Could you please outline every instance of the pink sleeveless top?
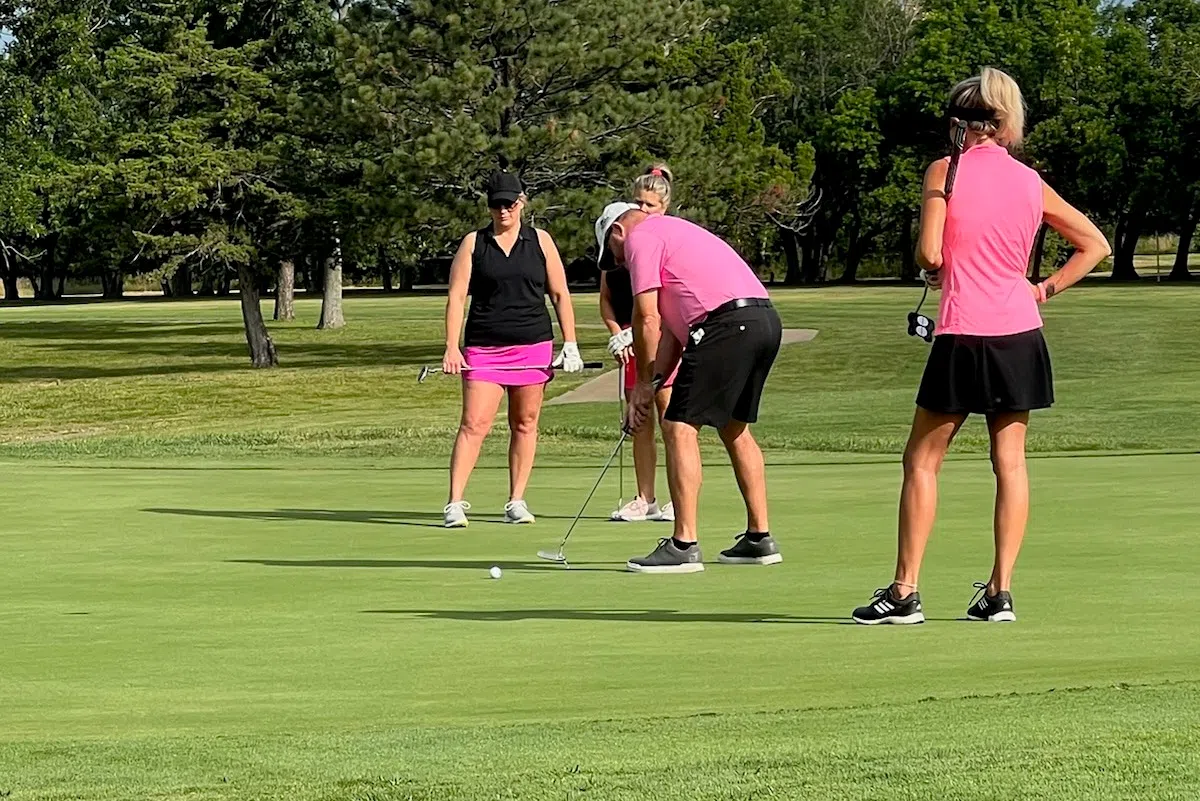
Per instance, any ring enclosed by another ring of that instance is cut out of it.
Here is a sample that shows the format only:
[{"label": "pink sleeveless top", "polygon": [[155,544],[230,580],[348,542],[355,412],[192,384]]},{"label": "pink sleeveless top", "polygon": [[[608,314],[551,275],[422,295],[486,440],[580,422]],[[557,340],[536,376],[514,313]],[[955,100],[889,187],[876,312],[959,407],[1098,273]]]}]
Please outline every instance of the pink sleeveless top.
[{"label": "pink sleeveless top", "polygon": [[1002,146],[990,143],[974,146],[961,155],[955,185],[948,205],[943,241],[943,285],[938,324],[940,333],[985,336],[1005,336],[1041,328],[1042,320],[1026,276],[1031,250],[1043,216],[1042,180],[1037,172],[1014,159]]}]

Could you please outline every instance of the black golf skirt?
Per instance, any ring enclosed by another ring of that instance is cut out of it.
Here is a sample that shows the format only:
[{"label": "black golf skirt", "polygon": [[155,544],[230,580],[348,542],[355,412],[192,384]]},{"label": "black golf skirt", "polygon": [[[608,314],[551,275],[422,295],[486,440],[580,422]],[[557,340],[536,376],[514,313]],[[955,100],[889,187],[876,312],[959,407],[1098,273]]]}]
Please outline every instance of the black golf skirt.
[{"label": "black golf skirt", "polygon": [[1002,412],[1019,412],[1050,407],[1055,402],[1050,354],[1040,328],[1007,336],[976,336],[957,334],[943,334],[935,337],[917,396],[917,405],[929,411],[948,414],[986,414]]}]

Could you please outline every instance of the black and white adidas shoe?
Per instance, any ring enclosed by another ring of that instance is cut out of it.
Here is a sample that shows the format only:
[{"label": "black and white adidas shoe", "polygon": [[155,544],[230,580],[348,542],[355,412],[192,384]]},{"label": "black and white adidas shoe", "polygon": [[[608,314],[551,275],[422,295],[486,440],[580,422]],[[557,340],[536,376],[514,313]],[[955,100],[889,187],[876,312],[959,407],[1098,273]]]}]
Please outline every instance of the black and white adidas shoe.
[{"label": "black and white adidas shoe", "polygon": [[866,625],[887,624],[919,624],[925,622],[919,593],[913,592],[901,599],[897,599],[890,586],[876,590],[871,602],[854,610],[852,616],[855,622]]},{"label": "black and white adidas shoe", "polygon": [[976,595],[966,614],[968,619],[976,621],[991,622],[1016,622],[1016,617],[1011,594],[1007,591],[1001,591],[993,596],[987,595],[987,583],[977,583],[973,586],[977,589]]}]

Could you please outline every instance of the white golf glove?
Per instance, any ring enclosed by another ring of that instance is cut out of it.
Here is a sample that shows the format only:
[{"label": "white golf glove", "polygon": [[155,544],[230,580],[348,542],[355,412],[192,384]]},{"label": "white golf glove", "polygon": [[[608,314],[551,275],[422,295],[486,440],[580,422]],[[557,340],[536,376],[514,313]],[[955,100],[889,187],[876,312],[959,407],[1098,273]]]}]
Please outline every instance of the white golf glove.
[{"label": "white golf glove", "polygon": [[581,372],[584,369],[584,365],[578,349],[577,343],[573,342],[564,342],[563,346],[558,356],[551,366],[569,373]]},{"label": "white golf glove", "polygon": [[625,329],[611,336],[608,342],[607,348],[614,359],[620,359],[620,353],[633,345],[633,332],[631,328]]}]

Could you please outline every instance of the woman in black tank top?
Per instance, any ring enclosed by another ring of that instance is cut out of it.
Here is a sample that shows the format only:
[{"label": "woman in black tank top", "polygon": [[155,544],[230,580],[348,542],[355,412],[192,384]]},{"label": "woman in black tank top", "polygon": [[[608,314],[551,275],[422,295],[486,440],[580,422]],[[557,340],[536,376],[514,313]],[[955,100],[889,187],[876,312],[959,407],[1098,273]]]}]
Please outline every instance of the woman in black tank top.
[{"label": "woman in black tank top", "polygon": [[[443,519],[447,527],[467,526],[465,490],[482,446],[504,396],[508,396],[510,495],[504,511],[507,523],[529,523],[535,521],[523,498],[536,454],[538,422],[546,383],[552,378],[550,364],[569,373],[584,369],[576,343],[574,317],[562,260],[549,234],[522,223],[521,215],[526,199],[518,176],[498,171],[489,179],[488,203],[493,223],[464,237],[452,264],[446,314],[446,349],[442,367],[447,374],[464,374],[462,417],[452,453],[450,489]],[[553,358],[553,329],[545,301],[547,294],[554,305],[565,340],[558,359]],[[460,348],[459,335],[466,315],[464,346]]]},{"label": "woman in black tank top", "polygon": [[[635,382],[637,369],[632,348],[631,322],[634,303],[630,275],[624,267],[600,272],[600,307],[602,320],[611,333],[609,350],[622,366],[624,373],[622,385],[627,393]],[[655,486],[657,451],[654,424],[650,421],[633,435],[633,458],[637,484],[637,495],[611,514],[611,519],[629,522],[648,520],[674,520],[673,505],[669,502],[660,505],[657,500]],[[670,207],[672,174],[666,164],[656,163],[635,179],[632,188],[633,205],[651,214],[665,214]],[[670,400],[670,381],[655,397],[661,416]]]}]

